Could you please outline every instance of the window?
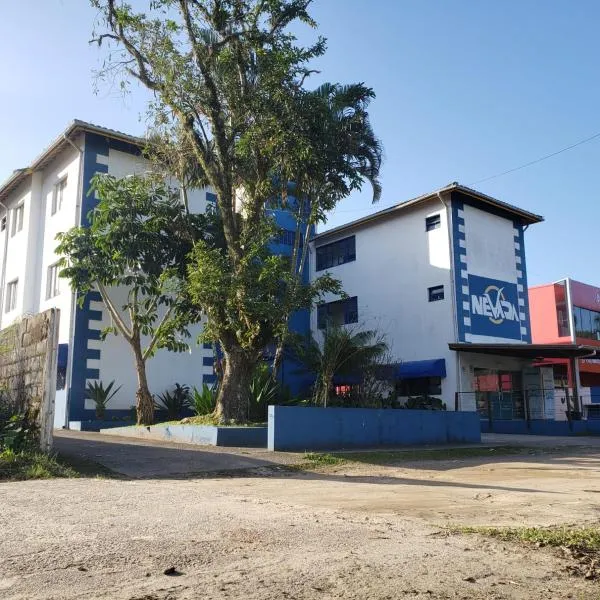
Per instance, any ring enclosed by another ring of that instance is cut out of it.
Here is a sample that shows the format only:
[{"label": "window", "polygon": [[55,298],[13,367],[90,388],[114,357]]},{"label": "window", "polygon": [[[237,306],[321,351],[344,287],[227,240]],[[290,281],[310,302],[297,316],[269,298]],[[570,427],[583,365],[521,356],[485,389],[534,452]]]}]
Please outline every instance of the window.
[{"label": "window", "polygon": [[573,311],[574,319],[575,323],[576,337],[600,340],[600,312],[594,311],[584,308],[574,306]]},{"label": "window", "polygon": [[318,271],[326,269],[349,262],[356,260],[355,235],[329,244],[327,244],[316,248],[316,270]]},{"label": "window", "polygon": [[5,216],[1,219],[0,224],[0,232],[2,232],[6,230],[7,224],[7,216]]},{"label": "window", "polygon": [[54,215],[57,211],[61,209],[63,203],[64,193],[67,183],[67,178],[65,177],[55,184],[52,197],[51,214]]},{"label": "window", "polygon": [[428,377],[400,380],[396,385],[396,391],[399,396],[441,395],[441,377]]},{"label": "window", "polygon": [[5,312],[8,313],[15,309],[17,305],[18,279],[15,279],[7,284],[6,293],[5,308]]},{"label": "window", "polygon": [[441,286],[436,286],[428,288],[428,298],[429,302],[439,301],[444,299],[444,285],[439,285]]},{"label": "window", "polygon": [[21,231],[23,227],[24,213],[24,204],[22,203],[16,207],[13,211],[12,224],[11,233],[11,237],[15,235],[17,232]]},{"label": "window", "polygon": [[49,266],[47,270],[47,278],[46,295],[46,299],[49,299],[59,295],[60,291],[59,276],[59,268],[58,264],[54,264]]},{"label": "window", "polygon": [[[294,246],[296,235],[296,231],[286,230],[282,230],[275,236],[274,241],[277,244],[289,246]],[[302,235],[299,241],[299,245],[302,246],[303,240]]]},{"label": "window", "polygon": [[426,231],[428,232],[441,227],[441,214],[430,216],[425,218]]},{"label": "window", "polygon": [[352,297],[346,299],[323,304],[317,306],[317,320],[319,329],[324,329],[329,325],[339,326],[358,322],[357,297]]},{"label": "window", "polygon": [[217,199],[217,198],[216,194],[210,192],[206,192],[206,199],[208,202],[212,202],[216,203]]}]

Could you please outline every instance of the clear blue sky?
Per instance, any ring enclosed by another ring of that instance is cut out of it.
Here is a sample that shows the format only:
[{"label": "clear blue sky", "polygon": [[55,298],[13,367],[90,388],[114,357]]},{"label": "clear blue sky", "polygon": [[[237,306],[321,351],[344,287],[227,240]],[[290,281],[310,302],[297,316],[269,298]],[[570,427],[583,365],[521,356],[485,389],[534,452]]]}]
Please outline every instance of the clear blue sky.
[{"label": "clear blue sky", "polygon": [[[506,0],[502,2],[471,0],[316,0],[313,9],[321,34],[328,38],[328,54],[317,63],[323,74],[314,79],[315,86],[322,80],[345,82],[363,81],[375,89],[377,97],[372,107],[373,125],[384,143],[383,196],[377,207],[371,207],[369,193],[356,194],[341,204],[327,225],[333,226],[455,181],[468,184],[547,154],[600,132],[600,3],[595,0]],[[25,0],[4,5],[0,22],[0,121],[3,142],[0,147],[0,180],[29,162],[75,117],[135,134],[143,133],[144,92],[136,91],[126,98],[105,86],[94,95],[92,70],[98,67],[99,51],[87,45],[95,15],[85,0]],[[600,138],[532,167],[474,186],[483,192],[545,216],[546,222],[529,228],[526,239],[529,280],[532,285],[568,276],[600,286],[596,244],[600,222]]]}]

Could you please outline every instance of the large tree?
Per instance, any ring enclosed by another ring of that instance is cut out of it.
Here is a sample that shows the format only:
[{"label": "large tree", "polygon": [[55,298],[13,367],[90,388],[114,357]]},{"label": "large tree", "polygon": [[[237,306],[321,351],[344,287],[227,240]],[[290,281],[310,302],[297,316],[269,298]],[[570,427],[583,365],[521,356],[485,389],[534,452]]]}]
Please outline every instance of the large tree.
[{"label": "large tree", "polygon": [[185,281],[185,260],[195,241],[202,236],[207,217],[187,214],[176,194],[172,193],[158,178],[151,176],[133,176],[120,179],[107,175],[94,175],[90,189],[100,200],[89,216],[90,227],[76,227],[58,236],[57,253],[61,255],[62,276],[68,278],[81,299],[89,290],[98,290],[111,318],[112,326],[103,331],[103,336],[111,333],[121,335],[131,348],[138,382],[136,397],[137,423],[146,425],[152,424],[154,415],[153,401],[147,382],[146,363],[160,347],[179,352],[187,349],[188,325],[199,317],[188,302]]},{"label": "large tree", "polygon": [[[247,411],[247,391],[251,374],[266,345],[280,336],[286,314],[311,304],[326,292],[339,292],[339,286],[327,275],[310,284],[298,282],[285,259],[271,255],[266,248],[275,231],[264,209],[280,194],[283,181],[296,174],[290,165],[307,157],[320,144],[302,130],[297,140],[293,126],[306,123],[308,95],[302,86],[310,72],[309,61],[323,53],[326,45],[320,37],[312,47],[300,47],[288,29],[299,22],[315,26],[307,10],[311,0],[151,0],[143,11],[119,0],[91,0],[101,16],[95,39],[116,49],[107,56],[107,71],[122,68],[126,79],[135,78],[155,95],[150,110],[157,128],[171,138],[171,148],[179,146],[194,163],[192,184],[212,186],[217,196],[217,212],[222,223],[224,247],[221,251],[198,242],[189,271],[192,295],[209,320],[205,334],[218,342],[224,354],[224,372],[217,402],[217,415],[224,420],[245,420]],[[281,156],[290,156],[290,164],[278,161]]]},{"label": "large tree", "polygon": [[[290,263],[291,285],[287,287],[288,294],[284,301],[292,304],[305,274],[309,242],[316,226],[326,222],[327,212],[335,208],[338,202],[355,190],[360,190],[366,180],[371,185],[374,203],[379,200],[381,193],[379,175],[382,162],[382,145],[372,129],[367,109],[374,95],[374,91],[362,84],[344,85],[326,83],[313,91],[299,95],[287,122],[292,138],[285,152],[277,157],[277,172],[281,187],[280,199],[295,216],[296,232]],[[277,343],[273,364],[272,375],[275,380],[291,333],[288,326],[291,310],[282,312],[283,319],[276,328]],[[286,202],[288,189],[294,190],[294,201]]]}]

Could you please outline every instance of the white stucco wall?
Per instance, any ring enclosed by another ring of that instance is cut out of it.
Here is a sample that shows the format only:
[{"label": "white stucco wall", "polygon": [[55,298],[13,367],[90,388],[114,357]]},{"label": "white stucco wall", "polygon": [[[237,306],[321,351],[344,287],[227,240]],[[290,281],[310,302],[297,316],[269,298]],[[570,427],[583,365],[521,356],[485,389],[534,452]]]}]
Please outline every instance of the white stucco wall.
[{"label": "white stucco wall", "polygon": [[[393,358],[398,361],[410,361],[445,358],[448,377],[442,379],[442,397],[449,407],[454,406],[454,392],[456,388],[456,354],[448,349],[448,343],[455,340],[455,334],[448,210],[437,199],[425,205],[338,235],[318,240],[316,246],[323,245],[350,235],[356,235],[356,260],[327,270],[330,274],[341,281],[344,291],[350,296],[357,296],[358,314],[358,326],[362,329],[375,329],[385,334]],[[441,228],[426,232],[424,219],[436,214],[441,214]],[[444,300],[428,302],[428,288],[444,285]],[[315,249],[311,253],[311,277],[315,277],[327,271],[315,272]],[[311,316],[311,330],[319,337],[316,310]]]}]

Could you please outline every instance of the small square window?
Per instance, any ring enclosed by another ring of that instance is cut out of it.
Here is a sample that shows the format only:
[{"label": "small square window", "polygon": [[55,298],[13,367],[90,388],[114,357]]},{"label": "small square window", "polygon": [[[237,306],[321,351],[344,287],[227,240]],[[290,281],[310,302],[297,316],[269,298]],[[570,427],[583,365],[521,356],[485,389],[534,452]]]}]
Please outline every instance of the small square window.
[{"label": "small square window", "polygon": [[67,183],[67,178],[65,177],[59,181],[54,187],[52,198],[51,211],[52,216],[61,209],[63,203],[64,195],[64,191],[66,187]]},{"label": "small square window", "polygon": [[441,227],[441,214],[437,214],[425,218],[425,222],[426,226],[426,231],[431,231],[437,229]]},{"label": "small square window", "polygon": [[444,299],[444,285],[439,285],[441,286],[436,286],[428,288],[428,298],[429,302],[439,301]]}]

